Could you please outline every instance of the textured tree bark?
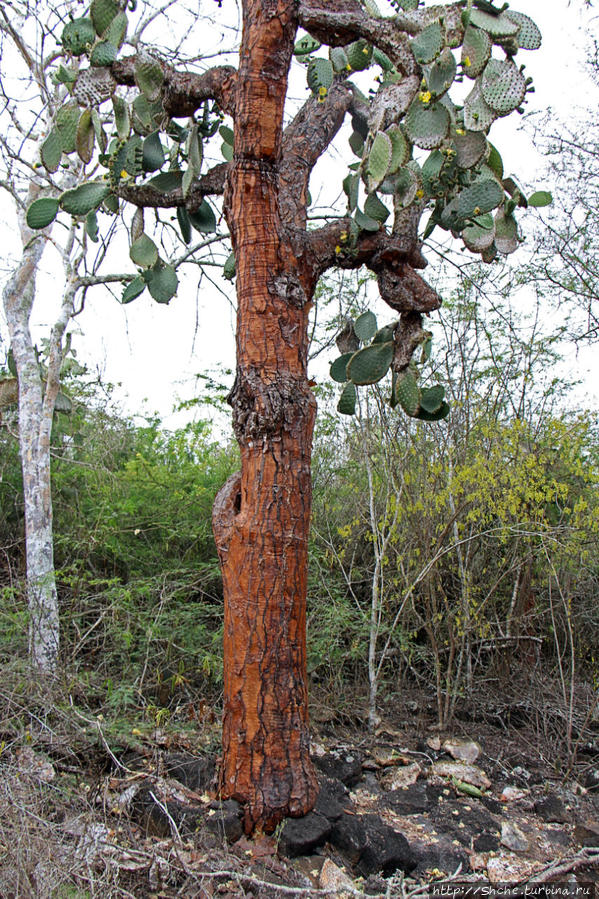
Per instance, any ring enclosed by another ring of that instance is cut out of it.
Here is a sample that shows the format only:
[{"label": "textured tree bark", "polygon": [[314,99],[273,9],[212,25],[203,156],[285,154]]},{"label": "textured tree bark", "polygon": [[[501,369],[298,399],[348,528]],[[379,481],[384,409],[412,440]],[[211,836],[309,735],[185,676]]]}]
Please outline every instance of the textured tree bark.
[{"label": "textured tree bark", "polygon": [[309,286],[283,228],[279,205],[279,163],[281,155],[283,109],[296,22],[296,4],[287,0],[249,0],[245,9],[236,110],[235,151],[224,201],[237,261],[237,376],[231,396],[235,432],[241,449],[241,472],[226,484],[215,503],[214,528],[223,574],[225,600],[223,753],[220,783],[221,796],[237,798],[244,806],[246,832],[260,829],[270,833],[285,816],[299,816],[310,810],[316,798],[316,781],[309,754],[306,670],[306,634],[307,550],[311,502],[310,457],[316,404],[307,380]]},{"label": "textured tree bark", "polygon": [[44,239],[30,231],[22,221],[23,256],[13,275],[6,284],[3,294],[4,305],[10,338],[18,374],[19,442],[22,467],[26,539],[27,593],[29,616],[29,654],[34,669],[46,675],[56,673],[59,643],[59,619],[53,555],[53,536],[49,446],[52,413],[55,397],[43,396],[42,383],[37,359],[29,328],[29,318],[35,292],[35,276],[44,248]]}]

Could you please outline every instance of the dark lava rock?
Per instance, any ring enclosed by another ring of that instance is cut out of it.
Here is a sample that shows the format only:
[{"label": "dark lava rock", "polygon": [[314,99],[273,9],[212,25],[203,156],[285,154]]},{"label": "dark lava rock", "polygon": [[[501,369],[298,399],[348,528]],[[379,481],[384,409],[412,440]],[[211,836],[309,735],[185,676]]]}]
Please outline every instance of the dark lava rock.
[{"label": "dark lava rock", "polygon": [[327,818],[313,810],[303,817],[286,819],[279,841],[279,851],[283,856],[294,857],[310,854],[315,848],[325,843],[331,831],[331,825]]},{"label": "dark lava rock", "polygon": [[443,792],[443,788],[439,786],[428,784],[424,781],[418,781],[408,787],[388,792],[381,800],[384,805],[401,815],[409,815],[430,813],[437,804]]},{"label": "dark lava rock", "polygon": [[473,849],[477,852],[490,852],[498,850],[500,846],[500,839],[498,835],[487,832],[483,832],[473,839]]},{"label": "dark lava rock", "polygon": [[399,869],[408,873],[416,867],[417,861],[406,838],[381,820],[376,814],[362,815],[343,815],[333,826],[330,836],[331,843],[344,854],[363,876],[382,872],[387,876]]},{"label": "dark lava rock", "polygon": [[173,823],[180,834],[186,835],[192,834],[202,827],[205,811],[203,806],[199,804],[185,804],[175,800],[169,800],[163,801],[154,786],[145,786],[138,791],[132,803],[132,814],[145,830],[147,835],[166,837],[172,836]]},{"label": "dark lava rock", "polygon": [[362,779],[362,757],[360,753],[346,750],[336,750],[319,757],[314,757],[313,761],[318,768],[328,777],[339,780],[348,787],[354,786]]},{"label": "dark lava rock", "polygon": [[180,753],[174,753],[164,756],[164,764],[167,774],[190,789],[201,793],[210,787],[215,777],[216,765],[214,757],[198,758]]},{"label": "dark lava rock", "polygon": [[486,809],[490,812],[495,815],[501,815],[503,811],[501,803],[497,800],[490,796],[483,795],[478,801],[484,805]]},{"label": "dark lava rock", "polygon": [[584,786],[591,791],[599,791],[599,769],[590,769],[587,773],[585,779]]},{"label": "dark lava rock", "polygon": [[344,809],[350,802],[347,789],[343,783],[339,780],[323,776],[320,780],[320,789],[314,811],[324,816],[330,821],[336,821],[343,813]]},{"label": "dark lava rock", "polygon": [[468,870],[468,857],[466,853],[443,841],[439,841],[429,844],[411,844],[417,863],[414,874],[419,875],[435,869],[452,875],[461,864],[463,871]]},{"label": "dark lava rock", "polygon": [[[241,820],[241,805],[233,799],[223,801],[213,801],[209,807],[210,811],[205,820],[205,826],[207,830],[215,835],[223,837],[230,843],[236,842],[242,836],[243,830]],[[215,814],[210,814],[210,812],[215,812]]]},{"label": "dark lava rock", "polygon": [[577,822],[574,831],[574,838],[582,847],[599,847],[599,822],[595,821]]},{"label": "dark lava rock", "polygon": [[551,823],[570,823],[572,820],[572,816],[563,803],[555,794],[549,794],[534,804],[534,810],[537,816],[546,822]]}]

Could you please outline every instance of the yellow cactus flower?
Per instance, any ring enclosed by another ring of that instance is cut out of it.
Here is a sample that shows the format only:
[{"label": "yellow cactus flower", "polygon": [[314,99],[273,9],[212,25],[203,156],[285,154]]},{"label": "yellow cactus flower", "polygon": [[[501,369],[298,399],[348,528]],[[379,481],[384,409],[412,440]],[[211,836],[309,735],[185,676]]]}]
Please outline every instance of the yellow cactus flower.
[{"label": "yellow cactus flower", "polygon": [[318,102],[323,103],[327,95],[328,91],[327,87],[321,86],[318,91]]},{"label": "yellow cactus flower", "polygon": [[463,61],[464,67],[468,68],[471,67],[472,64],[470,59],[469,56],[466,56]]},{"label": "yellow cactus flower", "polygon": [[461,128],[456,128],[456,134],[462,136],[466,134],[466,130]]},{"label": "yellow cactus flower", "polygon": [[418,199],[422,199],[424,197],[424,193],[423,189],[418,189],[416,192],[416,196]]},{"label": "yellow cactus flower", "polygon": [[421,91],[419,94],[419,99],[420,99],[422,103],[427,104],[431,101],[432,97],[432,96],[431,92],[427,90],[428,91]]}]

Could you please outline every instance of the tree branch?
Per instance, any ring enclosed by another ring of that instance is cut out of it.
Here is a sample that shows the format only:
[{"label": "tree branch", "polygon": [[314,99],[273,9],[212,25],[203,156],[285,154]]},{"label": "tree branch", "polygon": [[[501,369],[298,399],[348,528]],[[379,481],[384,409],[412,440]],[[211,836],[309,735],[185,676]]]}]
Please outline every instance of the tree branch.
[{"label": "tree branch", "polygon": [[284,134],[279,178],[281,187],[281,214],[284,222],[299,227],[305,227],[306,221],[307,197],[309,177],[315,164],[337,134],[353,98],[352,85],[339,81],[332,86],[324,103],[319,103],[315,97],[310,97],[287,127]]},{"label": "tree branch", "polygon": [[169,208],[184,206],[192,213],[198,209],[206,195],[223,195],[228,167],[228,163],[220,163],[211,169],[192,184],[187,197],[183,196],[182,187],[166,192],[160,192],[148,184],[128,184],[124,182],[119,185],[117,192],[120,197],[139,207],[162,208]]},{"label": "tree branch", "polygon": [[[313,36],[328,46],[341,46],[361,38],[365,38],[387,54],[402,75],[418,74],[419,69],[411,50],[409,37],[419,34],[428,24],[438,19],[440,7],[432,7],[387,18],[380,18],[370,15],[357,0],[301,0],[299,12],[299,23]],[[454,47],[460,44],[465,30],[461,20],[461,13],[465,4],[459,2],[442,8],[447,44]]]},{"label": "tree branch", "polygon": [[[170,66],[157,60],[163,66],[164,80],[162,102],[166,113],[173,117],[187,117],[193,114],[205,100],[214,99],[225,113],[233,115],[237,74],[233,66],[221,66],[212,68],[200,74],[187,72],[178,72]],[[135,54],[113,62],[111,72],[117,83],[127,86],[135,86]]]}]

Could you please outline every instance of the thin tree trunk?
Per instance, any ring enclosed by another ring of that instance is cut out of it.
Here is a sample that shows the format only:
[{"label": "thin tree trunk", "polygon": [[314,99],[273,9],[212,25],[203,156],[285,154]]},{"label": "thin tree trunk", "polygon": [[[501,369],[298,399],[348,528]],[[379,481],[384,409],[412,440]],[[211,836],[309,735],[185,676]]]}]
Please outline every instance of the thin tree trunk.
[{"label": "thin tree trunk", "polygon": [[304,815],[314,804],[317,788],[309,753],[306,659],[307,550],[311,505],[311,449],[316,403],[307,381],[308,314],[311,288],[285,236],[280,217],[278,172],[284,99],[296,22],[294,2],[256,0],[247,4],[240,58],[234,155],[225,202],[237,263],[237,375],[230,399],[235,431],[241,449],[241,473],[229,480],[217,498],[212,519],[222,568],[225,601],[223,754],[220,783],[221,796],[234,798],[245,804],[245,831],[272,831],[283,817]]},{"label": "thin tree trunk", "polygon": [[[50,476],[49,431],[40,371],[29,327],[29,320],[35,292],[36,273],[44,248],[44,238],[31,232],[22,221],[21,230],[24,249],[21,261],[4,289],[3,298],[10,339],[18,375],[19,441],[22,470],[25,524],[27,596],[29,615],[29,645],[30,659],[35,669],[44,674],[54,674],[58,663],[59,631],[58,603],[54,569],[52,511]],[[35,194],[37,188],[32,188],[29,199]]]}]

